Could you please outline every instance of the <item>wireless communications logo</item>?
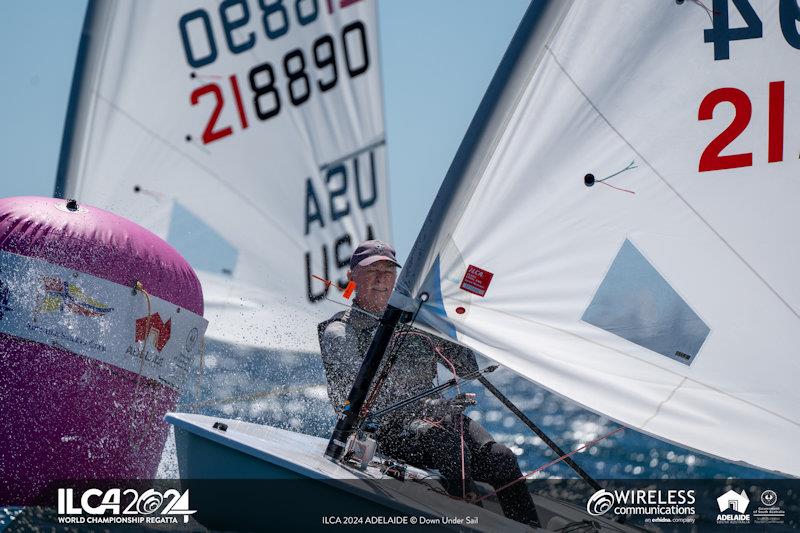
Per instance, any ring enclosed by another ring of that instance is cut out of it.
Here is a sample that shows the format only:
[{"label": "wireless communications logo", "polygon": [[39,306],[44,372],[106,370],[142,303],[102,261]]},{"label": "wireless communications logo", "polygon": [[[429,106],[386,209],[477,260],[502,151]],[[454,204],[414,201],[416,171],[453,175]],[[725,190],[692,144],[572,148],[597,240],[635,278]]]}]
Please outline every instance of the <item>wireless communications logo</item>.
[{"label": "wireless communications logo", "polygon": [[598,516],[603,514],[613,507],[615,501],[614,498],[614,494],[604,489],[602,489],[594,493],[589,500],[586,507],[588,512],[594,516]]},{"label": "wireless communications logo", "polygon": [[152,488],[141,493],[133,489],[112,488],[104,491],[96,488],[86,489],[78,499],[73,488],[58,488],[58,522],[62,524],[178,524],[182,515],[184,523],[188,523],[189,516],[197,511],[189,508],[189,489],[185,490],[182,494],[177,490],[169,489],[162,493]]},{"label": "wireless communications logo", "polygon": [[598,516],[609,513],[619,516],[643,516],[648,517],[645,521],[660,522],[685,522],[690,523],[694,521],[693,516],[695,512],[695,490],[678,490],[634,489],[609,491],[604,488],[594,493],[587,502],[586,509],[591,515]]}]

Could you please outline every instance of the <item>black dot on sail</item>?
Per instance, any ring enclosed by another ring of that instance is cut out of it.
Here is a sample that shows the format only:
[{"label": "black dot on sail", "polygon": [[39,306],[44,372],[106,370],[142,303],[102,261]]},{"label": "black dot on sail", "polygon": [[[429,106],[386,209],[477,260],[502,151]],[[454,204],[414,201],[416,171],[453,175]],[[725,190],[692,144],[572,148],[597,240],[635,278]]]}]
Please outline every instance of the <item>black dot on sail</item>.
[{"label": "black dot on sail", "polygon": [[141,191],[141,187],[138,185],[134,185],[133,190],[135,191],[133,192],[139,193]]},{"label": "black dot on sail", "polygon": [[195,72],[191,72],[190,74],[190,78],[193,79],[195,79],[197,75],[196,74]]},{"label": "black dot on sail", "polygon": [[589,187],[593,186],[595,182],[595,178],[593,174],[589,173],[587,174],[586,174],[584,178],[584,182],[587,187]]},{"label": "black dot on sail", "polygon": [[187,134],[185,137],[185,139],[187,142],[191,142],[192,138],[192,136]]}]

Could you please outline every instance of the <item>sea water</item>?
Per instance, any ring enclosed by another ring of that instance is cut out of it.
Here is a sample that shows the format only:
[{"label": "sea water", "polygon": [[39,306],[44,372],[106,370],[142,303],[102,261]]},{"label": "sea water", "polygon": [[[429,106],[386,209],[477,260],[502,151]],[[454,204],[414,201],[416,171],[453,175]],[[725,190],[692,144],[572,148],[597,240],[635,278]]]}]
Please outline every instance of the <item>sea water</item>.
[{"label": "sea water", "polygon": [[[328,399],[323,367],[318,353],[273,352],[207,341],[202,366],[195,369],[193,378],[188,382],[177,410],[264,424],[327,438],[336,421]],[[731,478],[772,479],[780,476],[720,460],[664,442],[631,429],[625,429],[577,453],[572,458],[594,479],[720,479]],[[616,423],[593,413],[507,370],[501,368],[488,375],[488,379],[567,453],[620,427]],[[557,455],[524,424],[478,383],[469,383],[462,387],[463,391],[476,393],[478,401],[466,414],[483,425],[497,441],[509,447],[517,457],[523,472],[531,472],[554,460]],[[179,478],[174,433],[171,429],[157,472],[157,478]],[[578,478],[565,463],[560,461],[529,476],[532,480]],[[22,509],[0,507],[0,532]],[[564,490],[556,496],[582,504],[586,496]],[[440,378],[447,381],[451,376],[441,368]],[[481,368],[489,365],[490,361],[479,361]],[[706,494],[699,497],[716,498],[716,494]]]},{"label": "sea water", "polygon": [[[319,355],[246,349],[212,341],[207,343],[201,377],[187,387],[178,410],[264,424],[327,438],[336,420],[328,399],[323,368]],[[626,429],[581,450],[572,457],[588,474],[597,479],[641,479],[779,478],[773,474],[717,459],[667,443],[631,429]],[[573,451],[619,427],[617,423],[589,411],[501,367],[486,377],[566,452]],[[523,471],[530,472],[555,459],[557,455],[525,425],[476,381],[461,387],[464,391],[477,393],[478,403],[465,414],[483,425],[499,443],[506,445],[514,452]],[[558,462],[532,475],[531,479],[576,478],[576,474],[563,462]],[[159,477],[178,477],[173,441],[166,446],[159,470]],[[443,371],[440,377],[445,380],[452,376]],[[489,361],[481,361],[481,367],[489,365]]]}]

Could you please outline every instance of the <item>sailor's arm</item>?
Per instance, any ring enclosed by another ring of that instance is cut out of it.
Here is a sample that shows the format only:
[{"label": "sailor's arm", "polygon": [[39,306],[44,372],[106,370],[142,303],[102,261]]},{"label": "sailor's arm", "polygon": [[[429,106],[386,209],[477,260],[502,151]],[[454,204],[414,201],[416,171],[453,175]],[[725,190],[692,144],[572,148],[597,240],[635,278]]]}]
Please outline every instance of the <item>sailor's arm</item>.
[{"label": "sailor's arm", "polygon": [[437,361],[450,371],[454,367],[457,375],[462,376],[476,371],[479,369],[475,354],[471,349],[448,340],[432,336],[440,351],[446,359]]},{"label": "sailor's arm", "polygon": [[321,344],[322,358],[328,385],[328,394],[330,402],[337,411],[343,406],[349,394],[362,362],[358,352],[356,339],[346,335],[345,326],[340,322],[335,322],[328,325],[322,335]]}]

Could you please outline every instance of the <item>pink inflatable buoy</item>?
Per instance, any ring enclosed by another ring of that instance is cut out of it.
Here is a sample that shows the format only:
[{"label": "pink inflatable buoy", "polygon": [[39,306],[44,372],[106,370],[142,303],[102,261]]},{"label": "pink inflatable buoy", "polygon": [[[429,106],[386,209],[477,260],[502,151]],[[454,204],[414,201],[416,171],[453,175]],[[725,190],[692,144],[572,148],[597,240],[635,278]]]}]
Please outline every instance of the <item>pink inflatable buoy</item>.
[{"label": "pink inflatable buoy", "polygon": [[0,505],[24,505],[30,502],[50,483],[56,480],[153,478],[169,430],[162,417],[175,406],[201,348],[204,329],[202,288],[192,268],[169,244],[139,225],[104,210],[61,199],[32,197],[0,198],[0,449]]}]

